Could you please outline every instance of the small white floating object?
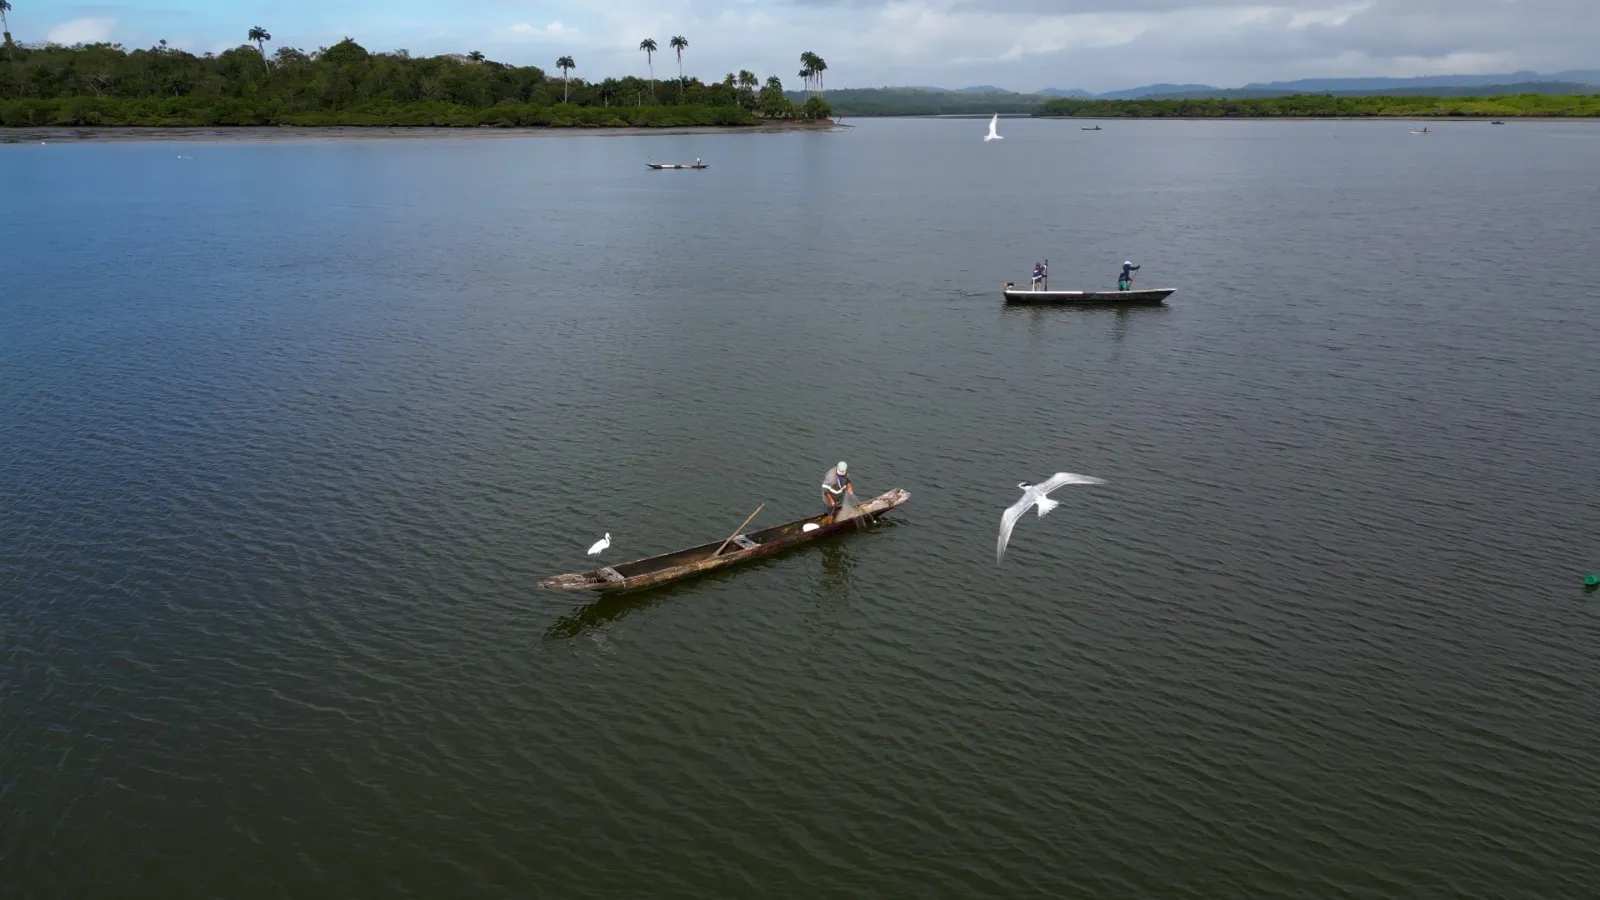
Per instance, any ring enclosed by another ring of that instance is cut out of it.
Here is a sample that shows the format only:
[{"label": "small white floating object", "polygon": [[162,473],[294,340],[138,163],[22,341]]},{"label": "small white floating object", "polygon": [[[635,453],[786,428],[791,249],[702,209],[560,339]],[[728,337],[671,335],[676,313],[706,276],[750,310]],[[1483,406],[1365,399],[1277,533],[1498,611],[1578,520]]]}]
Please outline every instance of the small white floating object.
[{"label": "small white floating object", "polygon": [[611,542],[609,533],[606,533],[602,539],[591,546],[586,553],[589,555],[597,555],[610,546]]},{"label": "small white floating object", "polygon": [[820,526],[815,523],[808,523],[802,526],[802,532],[809,532],[817,530]]}]

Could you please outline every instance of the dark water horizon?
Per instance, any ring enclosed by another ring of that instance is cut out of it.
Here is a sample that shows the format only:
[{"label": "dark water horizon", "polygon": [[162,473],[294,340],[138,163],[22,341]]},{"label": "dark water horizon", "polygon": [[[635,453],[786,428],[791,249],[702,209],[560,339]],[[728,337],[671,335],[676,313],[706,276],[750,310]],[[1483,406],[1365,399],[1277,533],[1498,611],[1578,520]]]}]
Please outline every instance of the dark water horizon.
[{"label": "dark water horizon", "polygon": [[[990,145],[972,120],[863,120],[844,132],[472,140],[22,144],[0,147],[0,435],[0,881],[9,897],[553,896],[1580,898],[1592,895],[1600,824],[1600,607],[1581,579],[1600,568],[1593,500],[1600,433],[1600,363],[1590,334],[1600,132],[1578,123],[1447,129],[1420,139],[1399,123],[1129,122],[1088,135],[1071,122],[1010,120]],[[593,567],[583,550],[609,531],[613,563],[720,539],[762,502],[753,530],[815,512],[822,470],[842,458],[863,497],[903,487],[912,499],[871,531],[644,595],[594,600],[537,590],[539,578]],[[1053,288],[1110,288],[1124,258],[1142,264],[1138,286],[1177,288],[1166,306],[1148,309],[1005,309],[998,290],[1048,256]],[[1003,566],[994,565],[995,528],[1017,485],[1057,471],[1095,474],[1108,484],[1061,490],[1059,510],[1018,524]],[[642,162],[698,157],[709,171],[652,172]]]}]

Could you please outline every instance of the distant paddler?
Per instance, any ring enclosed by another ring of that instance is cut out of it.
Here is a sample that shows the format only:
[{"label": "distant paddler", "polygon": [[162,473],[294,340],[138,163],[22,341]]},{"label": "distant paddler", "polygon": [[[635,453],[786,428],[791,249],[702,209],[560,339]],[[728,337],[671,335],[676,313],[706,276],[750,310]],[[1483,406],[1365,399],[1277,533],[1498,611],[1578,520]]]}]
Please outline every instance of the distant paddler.
[{"label": "distant paddler", "polygon": [[827,511],[836,517],[839,510],[846,505],[854,507],[853,487],[847,475],[847,462],[841,461],[825,473],[822,484],[822,497]]},{"label": "distant paddler", "polygon": [[1133,273],[1138,271],[1141,267],[1131,263],[1131,261],[1125,261],[1122,267],[1118,282],[1118,291],[1125,291],[1129,290],[1134,277]]}]

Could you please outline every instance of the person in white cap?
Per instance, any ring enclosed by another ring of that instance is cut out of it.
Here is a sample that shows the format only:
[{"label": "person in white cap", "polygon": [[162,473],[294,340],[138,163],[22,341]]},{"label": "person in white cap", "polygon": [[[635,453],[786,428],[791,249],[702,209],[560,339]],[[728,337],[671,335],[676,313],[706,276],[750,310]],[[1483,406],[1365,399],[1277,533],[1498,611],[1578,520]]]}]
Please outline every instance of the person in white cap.
[{"label": "person in white cap", "polygon": [[1131,261],[1124,261],[1118,283],[1118,290],[1123,291],[1129,290],[1133,277],[1132,273],[1138,271],[1140,267],[1132,264]]},{"label": "person in white cap", "polygon": [[837,510],[847,494],[853,495],[853,487],[847,475],[847,465],[846,461],[840,461],[837,465],[829,469],[824,475],[822,486],[822,496],[827,510],[831,513]]}]

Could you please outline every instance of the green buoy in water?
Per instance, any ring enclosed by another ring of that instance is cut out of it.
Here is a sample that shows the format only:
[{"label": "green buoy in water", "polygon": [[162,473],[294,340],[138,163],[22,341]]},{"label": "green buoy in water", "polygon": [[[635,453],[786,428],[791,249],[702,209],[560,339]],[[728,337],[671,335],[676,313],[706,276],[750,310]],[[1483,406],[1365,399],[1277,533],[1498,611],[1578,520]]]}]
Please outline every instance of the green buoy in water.
[{"label": "green buoy in water", "polygon": [[1584,579],[1584,583],[1586,587],[1593,587],[1600,586],[1600,575],[1591,574],[1586,576]]}]

